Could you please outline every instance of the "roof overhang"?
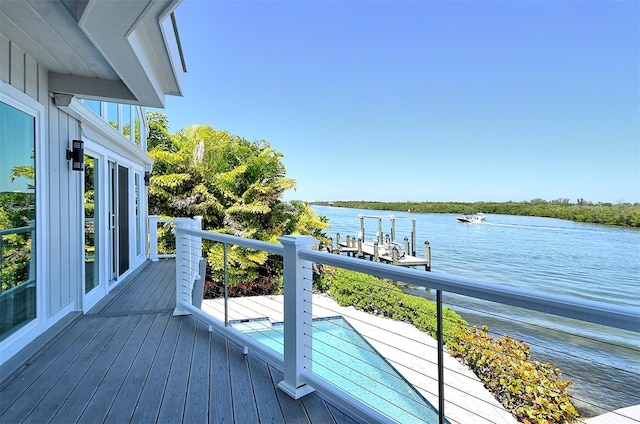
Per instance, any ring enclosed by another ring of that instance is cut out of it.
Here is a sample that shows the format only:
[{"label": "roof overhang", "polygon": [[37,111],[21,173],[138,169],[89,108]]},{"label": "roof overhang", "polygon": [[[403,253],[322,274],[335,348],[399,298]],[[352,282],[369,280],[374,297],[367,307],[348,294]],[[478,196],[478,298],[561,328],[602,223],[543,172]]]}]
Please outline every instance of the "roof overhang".
[{"label": "roof overhang", "polygon": [[49,91],[56,93],[69,94],[85,98],[163,108],[166,95],[182,96],[181,79],[184,70],[179,40],[171,14],[182,0],[4,0],[0,2],[0,32],[23,51],[49,70]]}]

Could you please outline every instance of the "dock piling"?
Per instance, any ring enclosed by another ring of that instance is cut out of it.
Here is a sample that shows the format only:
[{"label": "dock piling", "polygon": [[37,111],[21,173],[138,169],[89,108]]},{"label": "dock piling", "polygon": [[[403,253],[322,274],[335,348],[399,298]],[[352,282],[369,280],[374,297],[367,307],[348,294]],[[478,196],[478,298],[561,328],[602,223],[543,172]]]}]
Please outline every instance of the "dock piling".
[{"label": "dock piling", "polygon": [[425,268],[426,271],[431,271],[431,247],[429,241],[425,241],[424,244],[424,252],[426,261]]}]

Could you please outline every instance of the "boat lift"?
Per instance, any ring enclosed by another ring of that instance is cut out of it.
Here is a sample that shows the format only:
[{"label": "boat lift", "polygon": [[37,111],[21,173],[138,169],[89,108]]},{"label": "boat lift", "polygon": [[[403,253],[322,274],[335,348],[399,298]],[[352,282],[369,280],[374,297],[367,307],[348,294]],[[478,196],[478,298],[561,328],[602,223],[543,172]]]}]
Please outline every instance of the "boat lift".
[{"label": "boat lift", "polygon": [[[424,266],[426,271],[431,271],[431,248],[429,242],[425,241],[424,248],[425,258],[416,257],[416,221],[413,217],[383,216],[358,215],[361,224],[358,238],[347,235],[344,243],[340,238],[340,233],[337,232],[336,253],[346,253],[347,255],[379,261],[407,267]],[[410,243],[408,237],[404,237],[404,242],[400,243],[396,241],[396,219],[410,219],[412,224],[411,241]],[[372,242],[365,241],[365,229],[364,220],[368,218],[378,220],[378,231],[376,236]],[[383,237],[382,220],[386,218],[390,219],[391,223],[391,236],[387,235]],[[331,244],[333,247],[333,239],[331,239]]]},{"label": "boat lift", "polygon": [[[405,252],[409,255],[416,256],[416,222],[415,218],[406,216],[399,216],[389,215],[388,218],[391,221],[390,244],[399,244],[396,240],[396,219],[404,219],[411,220],[412,227],[410,245],[408,246],[404,245]],[[377,241],[381,246],[385,241],[383,237],[382,221],[385,217],[381,216],[365,215],[360,214],[358,216],[360,220],[360,232],[359,236],[363,241],[366,240],[365,235],[365,218],[376,219],[378,223]]]}]

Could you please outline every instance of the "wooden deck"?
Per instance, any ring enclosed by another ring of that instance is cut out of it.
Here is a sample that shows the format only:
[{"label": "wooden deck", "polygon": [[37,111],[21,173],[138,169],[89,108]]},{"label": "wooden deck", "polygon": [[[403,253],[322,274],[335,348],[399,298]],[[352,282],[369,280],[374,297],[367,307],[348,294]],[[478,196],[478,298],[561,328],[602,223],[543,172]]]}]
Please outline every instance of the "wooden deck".
[{"label": "wooden deck", "polygon": [[242,347],[227,339],[192,316],[172,317],[175,300],[175,260],[150,262],[136,275],[124,282],[89,313],[74,319],[39,348],[29,347],[19,354],[23,364],[0,368],[0,423],[227,423],[340,423],[351,424],[361,422],[331,404],[315,392],[296,401],[275,387],[282,378],[282,371],[250,354],[244,356]]}]

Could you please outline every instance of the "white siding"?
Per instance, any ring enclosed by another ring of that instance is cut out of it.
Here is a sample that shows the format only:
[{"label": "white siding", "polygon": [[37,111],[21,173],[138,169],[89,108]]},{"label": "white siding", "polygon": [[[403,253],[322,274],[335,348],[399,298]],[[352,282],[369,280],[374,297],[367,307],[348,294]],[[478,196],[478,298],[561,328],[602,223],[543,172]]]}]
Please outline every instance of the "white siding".
[{"label": "white siding", "polygon": [[80,172],[71,171],[69,163],[66,159],[66,151],[71,140],[79,138],[77,121],[57,108],[51,98],[48,103],[49,127],[47,144],[49,148],[47,178],[49,182],[49,202],[47,209],[50,213],[47,217],[49,237],[49,272],[48,279],[50,294],[48,298],[48,307],[49,315],[55,314],[59,310],[78,300],[78,293],[81,282],[82,250],[81,218],[78,212],[82,196],[80,184],[82,176]]},{"label": "white siding", "polygon": [[10,43],[8,39],[1,34],[0,35],[0,80],[8,84],[9,84],[9,78],[10,70],[9,72]]},{"label": "white siding", "polygon": [[10,68],[9,81],[10,85],[23,92],[25,92],[25,83],[24,85],[25,77],[25,55],[23,51],[17,46],[11,42],[9,53],[10,51],[9,64]]},{"label": "white siding", "polygon": [[82,240],[79,209],[81,173],[71,171],[66,156],[66,150],[70,140],[79,137],[77,121],[57,108],[48,94],[47,83],[47,71],[15,44],[0,35],[0,79],[45,106],[45,118],[44,151],[38,151],[37,155],[44,160],[44,168],[37,171],[44,172],[46,185],[37,189],[46,191],[44,210],[45,214],[37,231],[47,231],[47,246],[43,246],[47,256],[47,267],[44,275],[38,275],[39,289],[43,287],[46,293],[46,319],[78,301],[78,288],[81,282]]}]

